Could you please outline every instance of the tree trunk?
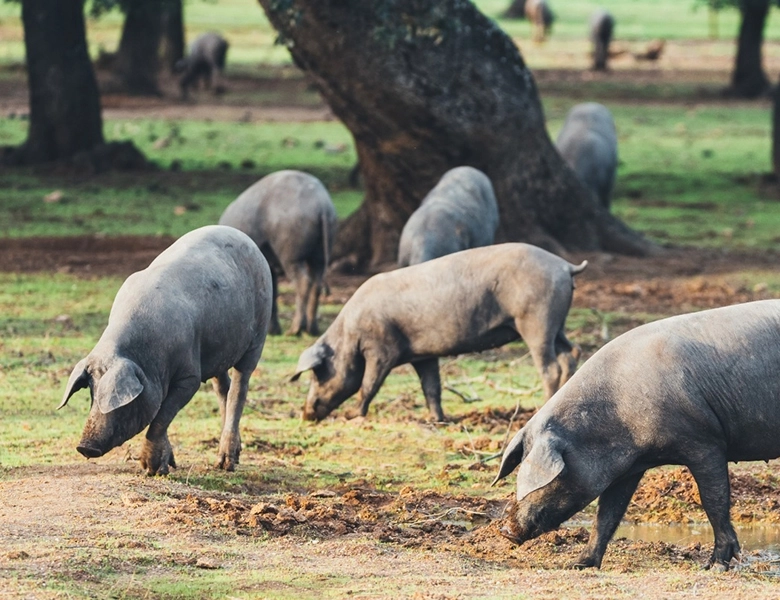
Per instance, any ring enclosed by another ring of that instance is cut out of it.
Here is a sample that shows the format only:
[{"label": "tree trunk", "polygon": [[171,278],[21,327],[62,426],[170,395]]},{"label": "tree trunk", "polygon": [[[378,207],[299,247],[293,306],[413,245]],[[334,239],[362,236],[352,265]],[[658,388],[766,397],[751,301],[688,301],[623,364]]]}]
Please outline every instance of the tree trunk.
[{"label": "tree trunk", "polygon": [[119,47],[115,61],[114,72],[123,91],[129,94],[140,95],[160,95],[157,79],[159,68],[159,53],[162,34],[163,0],[135,0],[128,3]]},{"label": "tree trunk", "polygon": [[777,180],[780,181],[780,82],[773,90],[772,133],[772,157],[773,171]]},{"label": "tree trunk", "polygon": [[168,70],[173,73],[176,62],[180,60],[184,57],[185,49],[185,41],[184,22],[182,0],[166,0],[163,11],[162,36],[162,57],[163,63]]},{"label": "tree trunk", "polygon": [[27,140],[15,153],[15,162],[28,164],[46,162],[67,158],[82,152],[89,151],[103,143],[101,111],[98,89],[87,49],[84,21],[83,0],[23,0],[22,10],[30,100],[30,122]]},{"label": "tree trunk", "polygon": [[501,220],[497,241],[528,241],[555,250],[607,250],[640,255],[656,248],[605,211],[565,165],[548,136],[535,82],[513,42],[469,2],[458,0],[375,0],[371,2],[336,0],[259,0],[295,60],[311,77],[334,112],[353,133],[367,193],[362,206],[340,227],[333,258],[343,258],[359,268],[395,260],[402,225],[446,170],[469,164],[485,172],[492,180],[498,200]]},{"label": "tree trunk", "polygon": [[762,49],[764,28],[769,8],[769,0],[741,0],[740,5],[742,19],[739,33],[737,54],[730,88],[726,91],[731,95],[746,98],[756,98],[765,93],[769,87],[769,82],[763,68],[762,59]]}]

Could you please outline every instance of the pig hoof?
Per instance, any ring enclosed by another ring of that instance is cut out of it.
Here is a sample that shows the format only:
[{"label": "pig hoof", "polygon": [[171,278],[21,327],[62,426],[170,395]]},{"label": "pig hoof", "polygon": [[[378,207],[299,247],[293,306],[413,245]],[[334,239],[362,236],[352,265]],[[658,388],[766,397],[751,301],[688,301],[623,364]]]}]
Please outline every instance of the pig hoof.
[{"label": "pig hoof", "polygon": [[230,472],[234,472],[236,465],[239,461],[236,459],[231,459],[223,455],[220,459],[217,464],[217,468]]},{"label": "pig hoof", "polygon": [[581,558],[577,562],[570,565],[570,568],[576,570],[582,570],[588,568],[600,568],[600,564],[597,564],[595,560],[591,558]]}]

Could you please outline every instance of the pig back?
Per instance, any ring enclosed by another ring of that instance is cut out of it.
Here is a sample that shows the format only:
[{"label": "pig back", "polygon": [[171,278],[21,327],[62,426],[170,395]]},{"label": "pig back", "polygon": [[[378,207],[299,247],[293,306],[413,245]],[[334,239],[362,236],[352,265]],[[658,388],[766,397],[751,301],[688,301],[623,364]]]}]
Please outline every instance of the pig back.
[{"label": "pig back", "polygon": [[111,311],[107,332],[116,342],[138,357],[138,361],[145,371],[171,367],[169,356],[179,356],[184,368],[198,365],[203,380],[223,372],[236,363],[251,346],[264,338],[270,317],[271,277],[267,262],[255,244],[244,234],[230,227],[207,226],[186,234],[160,255],[144,270],[134,274],[120,288]]}]

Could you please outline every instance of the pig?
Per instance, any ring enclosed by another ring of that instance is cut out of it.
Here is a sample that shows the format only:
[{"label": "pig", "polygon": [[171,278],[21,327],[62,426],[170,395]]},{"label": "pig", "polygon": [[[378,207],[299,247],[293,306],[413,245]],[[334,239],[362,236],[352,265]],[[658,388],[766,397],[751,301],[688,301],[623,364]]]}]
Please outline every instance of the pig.
[{"label": "pig", "polygon": [[547,1],[548,0],[526,0],[524,8],[526,17],[531,23],[533,27],[533,41],[540,42],[544,41],[550,30],[554,21],[554,15]]},{"label": "pig", "polygon": [[493,243],[499,220],[497,203],[490,179],[482,172],[472,167],[464,166],[452,169],[444,174],[439,182],[426,196],[419,207],[411,216],[403,228],[399,244],[398,264],[403,267],[419,263],[462,250],[489,245]]},{"label": "pig", "polygon": [[438,357],[487,350],[521,338],[527,343],[536,368],[540,371],[545,394],[548,398],[575,370],[580,350],[565,337],[564,326],[573,293],[573,277],[584,270],[588,261],[576,266],[542,249],[523,243],[509,243],[462,251],[412,266],[373,276],[358,289],[323,335],[301,354],[292,381],[309,369],[313,372],[303,415],[305,420],[321,420],[359,390],[362,415],[366,415],[370,403],[392,368],[410,362],[420,379],[428,408],[433,419],[443,421]]},{"label": "pig", "polygon": [[278,277],[285,274],[293,283],[295,290],[295,312],[288,334],[299,335],[304,331],[312,335],[318,335],[317,309],[337,225],[337,215],[332,201],[324,185],[314,176],[296,170],[284,170],[270,174],[251,186],[226,208],[218,224],[235,227],[251,237],[263,253],[271,266],[273,281],[273,298],[270,334],[277,335],[282,332],[278,317]]},{"label": "pig", "polygon": [[232,227],[207,226],[185,234],[156,258],[146,269],[130,275],[117,292],[106,328],[92,351],[77,363],[70,376],[59,408],[63,408],[74,393],[88,386],[93,403],[77,451],[88,458],[100,457],[148,427],[140,456],[141,465],[149,475],[168,473],[176,464],[167,433],[168,425],[199,389],[200,383],[212,378],[219,400],[222,423],[218,467],[230,471],[235,470],[241,447],[238,425],[245,404],[249,379],[261,355],[270,318],[272,289],[270,268],[252,239]]},{"label": "pig", "polygon": [[601,104],[591,102],[576,105],[569,112],[556,141],[557,149],[584,185],[596,195],[602,205],[609,210],[618,161],[616,128],[610,111]]},{"label": "pig", "polygon": [[646,324],[621,335],[596,352],[513,438],[505,450],[496,483],[520,465],[517,478],[517,500],[503,533],[518,544],[554,529],[599,497],[597,513],[588,545],[574,565],[580,568],[601,566],[603,555],[645,471],[663,464],[687,465],[697,483],[703,507],[714,530],[715,546],[708,565],[725,570],[731,559],[739,556],[739,543],[729,518],[730,494],[727,461],[769,460],[780,456],[780,378],[776,377],[780,356],[780,300],[766,300],[686,314]]},{"label": "pig", "polygon": [[599,9],[592,14],[590,21],[590,35],[593,46],[593,70],[600,71],[605,71],[607,68],[607,63],[609,56],[609,47],[613,34],[615,22],[613,16],[607,11],[603,9]]},{"label": "pig", "polygon": [[190,46],[188,55],[175,63],[174,72],[182,74],[179,83],[182,98],[187,99],[189,87],[196,86],[201,78],[204,82],[204,86],[208,89],[213,85],[215,94],[224,92],[224,87],[221,83],[229,44],[221,35],[215,32],[207,32],[196,38]]}]

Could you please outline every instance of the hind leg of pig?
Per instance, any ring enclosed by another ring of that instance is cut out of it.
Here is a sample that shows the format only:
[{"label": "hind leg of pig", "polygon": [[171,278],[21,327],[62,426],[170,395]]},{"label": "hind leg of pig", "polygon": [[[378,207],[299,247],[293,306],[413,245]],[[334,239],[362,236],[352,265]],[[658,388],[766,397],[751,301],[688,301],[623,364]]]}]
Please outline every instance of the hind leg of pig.
[{"label": "hind leg of pig", "polygon": [[581,352],[579,346],[572,344],[567,338],[561,329],[555,339],[555,351],[558,363],[561,369],[559,386],[562,386],[575,373]]},{"label": "hind leg of pig", "polygon": [[557,360],[553,346],[548,340],[541,340],[525,337],[525,340],[529,348],[535,366],[541,377],[545,399],[549,399],[557,390],[560,385],[562,370]]},{"label": "hind leg of pig", "polygon": [[441,406],[441,387],[438,358],[432,358],[411,363],[420,379],[427,406],[433,419],[438,422],[443,422],[445,419]]},{"label": "hind leg of pig", "polygon": [[322,291],[322,287],[324,274],[324,267],[317,265],[310,265],[312,285],[309,290],[306,305],[306,318],[307,324],[306,331],[311,335],[315,336],[319,335],[319,330],[317,320],[317,313],[320,295]]},{"label": "hind leg of pig", "polygon": [[247,352],[234,367],[231,374],[231,379],[224,410],[223,425],[220,441],[217,468],[223,469],[227,471],[234,471],[239,461],[241,446],[239,423],[246,400],[250,376],[256,366],[262,352],[263,345],[262,343],[257,347]]},{"label": "hind leg of pig", "polygon": [[173,451],[167,433],[168,427],[178,412],[185,406],[198,390],[200,382],[198,377],[193,377],[177,383],[169,389],[168,394],[162,403],[160,409],[148,428],[140,456],[141,465],[149,475],[167,475],[170,467],[176,467]]},{"label": "hind leg of pig", "polygon": [[730,520],[730,487],[726,457],[718,449],[706,453],[706,457],[688,466],[697,484],[703,507],[714,531],[715,543],[713,553],[707,566],[722,570],[726,570],[732,558],[739,558],[740,550],[737,537]]},{"label": "hind leg of pig", "polygon": [[269,335],[281,335],[281,328],[278,316],[278,275],[275,269],[271,268],[272,284],[272,309],[270,322],[268,332]]},{"label": "hind leg of pig", "polygon": [[590,536],[588,545],[571,567],[579,569],[591,567],[600,568],[603,557],[608,543],[614,534],[639,483],[644,472],[636,474],[623,478],[613,483],[600,495],[596,518]]},{"label": "hind leg of pig", "polygon": [[387,376],[395,365],[395,362],[386,357],[377,357],[365,356],[365,362],[366,364],[360,391],[361,406],[360,404],[361,415],[365,417],[368,413],[369,405],[377,393]]},{"label": "hind leg of pig", "polygon": [[307,300],[313,286],[313,281],[306,263],[299,263],[285,268],[285,271],[293,281],[295,290],[295,308],[294,315],[290,329],[287,332],[288,335],[300,335],[307,327],[307,317],[305,309]]},{"label": "hind leg of pig", "polygon": [[228,372],[227,371],[212,379],[212,384],[214,389],[217,394],[219,401],[219,408],[221,420],[221,425],[224,429],[225,417],[225,411],[231,380]]}]

